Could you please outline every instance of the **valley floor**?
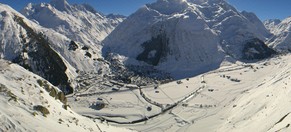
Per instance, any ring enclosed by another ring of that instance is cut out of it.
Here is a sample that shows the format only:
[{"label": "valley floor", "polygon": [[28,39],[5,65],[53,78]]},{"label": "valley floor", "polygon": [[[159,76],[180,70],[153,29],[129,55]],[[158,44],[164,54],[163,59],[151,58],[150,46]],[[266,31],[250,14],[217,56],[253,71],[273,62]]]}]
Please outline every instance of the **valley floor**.
[{"label": "valley floor", "polygon": [[225,62],[219,69],[191,78],[176,81],[160,85],[145,86],[140,88],[126,84],[119,84],[113,83],[109,80],[102,80],[92,77],[90,87],[85,90],[81,90],[72,96],[67,98],[73,110],[82,115],[92,118],[97,118],[106,121],[112,125],[128,128],[140,131],[190,131],[197,130],[206,132],[209,131],[243,131],[247,130],[252,131],[275,131],[289,129],[291,116],[289,114],[291,111],[289,107],[291,103],[290,73],[291,69],[291,55],[279,56],[273,58],[255,63],[240,63],[242,62],[231,63]]}]

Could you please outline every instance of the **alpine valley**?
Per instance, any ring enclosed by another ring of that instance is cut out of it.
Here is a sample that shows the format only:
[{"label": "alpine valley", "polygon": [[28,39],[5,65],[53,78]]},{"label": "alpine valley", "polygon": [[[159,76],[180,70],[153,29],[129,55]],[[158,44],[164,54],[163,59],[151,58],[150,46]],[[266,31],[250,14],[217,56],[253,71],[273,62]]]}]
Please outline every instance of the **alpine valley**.
[{"label": "alpine valley", "polygon": [[224,0],[161,0],[145,5],[129,16],[114,14],[105,15],[87,4],[70,4],[65,0],[51,0],[51,2],[38,4],[30,3],[19,12],[0,2],[0,131],[15,131],[19,132],[34,131],[53,131],[57,132],[74,131],[119,131],[174,131],[185,132],[200,131],[204,132],[249,131],[291,131],[291,96],[291,53],[291,38],[290,34],[291,26],[291,18],[267,20],[263,22],[253,13],[245,11],[240,12]]}]

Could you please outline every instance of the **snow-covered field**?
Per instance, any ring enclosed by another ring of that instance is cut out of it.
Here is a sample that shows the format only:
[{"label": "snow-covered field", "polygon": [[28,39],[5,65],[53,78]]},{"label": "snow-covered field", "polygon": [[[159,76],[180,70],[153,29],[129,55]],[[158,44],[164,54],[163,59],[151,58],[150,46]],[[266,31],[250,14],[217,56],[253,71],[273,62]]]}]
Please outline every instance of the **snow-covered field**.
[{"label": "snow-covered field", "polygon": [[[116,86],[105,88],[107,92],[101,92],[97,94],[84,94],[84,96],[77,96],[79,93],[69,98],[72,109],[81,114],[94,118],[104,118],[113,125],[134,129],[140,131],[209,131],[274,131],[288,129],[290,121],[288,116],[290,112],[290,90],[288,86],[290,82],[291,55],[284,55],[275,57],[271,59],[262,61],[255,63],[243,63],[239,62],[233,63],[225,63],[218,69],[192,78],[179,80],[165,84],[149,86],[133,89],[123,87],[116,91],[111,88]],[[98,100],[102,99],[106,106],[99,110],[92,108]]]}]

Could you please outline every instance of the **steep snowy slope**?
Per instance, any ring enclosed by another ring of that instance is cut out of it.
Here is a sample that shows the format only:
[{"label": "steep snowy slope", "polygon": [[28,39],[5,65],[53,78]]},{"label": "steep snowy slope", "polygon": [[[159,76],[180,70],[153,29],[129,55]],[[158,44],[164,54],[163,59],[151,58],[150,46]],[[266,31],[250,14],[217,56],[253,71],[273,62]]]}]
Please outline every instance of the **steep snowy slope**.
[{"label": "steep snowy slope", "polygon": [[30,3],[20,12],[29,19],[35,21],[42,26],[53,29],[61,34],[62,34],[75,41],[80,42],[81,46],[88,46],[93,48],[93,49],[97,48],[96,51],[100,58],[100,51],[101,47],[100,42],[121,22],[122,22],[125,17],[118,15],[112,15],[106,16],[102,14],[95,11],[94,8],[89,5],[85,4],[81,5],[69,5],[66,0],[53,0],[49,3],[34,4]]},{"label": "steep snowy slope", "polygon": [[291,49],[291,44],[290,46],[291,38],[291,33],[290,35],[291,27],[291,17],[290,17],[281,21],[281,22],[277,20],[276,22],[276,19],[273,23],[271,20],[268,24],[268,20],[265,25],[270,27],[270,31],[274,34],[267,43],[272,47],[280,51],[287,51]]},{"label": "steep snowy slope", "polygon": [[49,131],[60,132],[69,131],[71,132],[92,131],[96,132],[101,131],[127,131],[129,130],[112,127],[104,124],[98,123],[94,121],[84,117],[80,116],[71,110],[66,104],[66,98],[63,93],[51,84],[46,81],[42,78],[32,73],[17,65],[7,61],[0,60],[0,125],[0,131],[15,131],[19,132],[38,131]]},{"label": "steep snowy slope", "polygon": [[217,68],[224,59],[225,55],[229,55],[236,59],[246,60],[255,59],[260,59],[268,57],[274,52],[263,43],[270,34],[259,20],[254,14],[245,12],[241,13],[231,6],[226,2],[222,0],[159,0],[155,3],[146,5],[130,16],[113,31],[104,41],[103,55],[106,56],[111,53],[116,53],[125,57],[124,64],[135,64],[136,62],[131,60],[138,60],[154,66],[159,69],[170,73],[177,78],[194,75],[212,69]]},{"label": "steep snowy slope", "polygon": [[[70,82],[77,76],[76,71],[97,71],[96,65],[100,68],[106,67],[101,62],[97,61],[98,56],[95,50],[85,46],[80,45],[78,42],[73,41],[62,35],[58,33],[53,30],[44,28],[31,21],[27,19],[19,13],[6,5],[0,4],[0,28],[0,57],[4,59],[12,61],[19,64],[28,69],[41,76],[45,78],[55,85],[63,89],[67,89],[71,85]],[[73,92],[71,88],[69,92]]]}]

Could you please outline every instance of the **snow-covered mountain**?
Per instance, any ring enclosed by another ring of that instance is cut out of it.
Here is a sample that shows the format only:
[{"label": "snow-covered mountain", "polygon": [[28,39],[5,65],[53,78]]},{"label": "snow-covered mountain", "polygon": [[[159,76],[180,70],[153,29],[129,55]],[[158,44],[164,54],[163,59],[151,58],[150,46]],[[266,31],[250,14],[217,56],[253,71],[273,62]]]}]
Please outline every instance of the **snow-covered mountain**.
[{"label": "snow-covered mountain", "polygon": [[69,77],[66,72],[70,73],[71,72],[68,68],[62,57],[53,49],[50,43],[44,35],[34,29],[40,29],[40,27],[24,18],[23,16],[11,8],[5,5],[1,4],[1,10],[0,8],[1,15],[0,19],[1,23],[1,34],[0,38],[1,44],[1,58],[15,62],[45,78],[55,85],[62,87],[69,87],[68,80],[69,82]]},{"label": "snow-covered mountain", "polygon": [[[104,57],[112,52],[115,57],[121,55],[125,64],[134,64],[144,62],[161,70],[172,73],[172,75],[179,78],[192,75],[215,68],[219,67],[220,63],[224,60],[226,55],[242,60],[259,59],[268,57],[275,52],[268,48],[263,42],[271,35],[254,13],[244,12],[240,13],[233,7],[223,0],[158,0],[157,2],[145,5],[136,12],[130,16],[122,23],[103,41],[104,45],[103,51]],[[137,62],[132,60],[138,60],[143,62]]]},{"label": "snow-covered mountain", "polygon": [[106,16],[101,13],[97,12],[94,8],[89,5],[85,4],[79,5],[71,5],[65,0],[53,0],[49,3],[34,4],[30,3],[20,12],[29,19],[36,22],[44,27],[53,29],[59,33],[64,35],[74,41],[79,42],[81,46],[85,46],[90,47],[96,50],[95,52],[100,56],[100,50],[102,47],[100,43],[117,25],[125,19],[125,17],[120,15],[112,15]]},{"label": "snow-covered mountain", "polygon": [[278,50],[279,51],[285,52],[286,51],[290,51],[291,49],[291,33],[290,35],[291,27],[291,17],[289,17],[281,21],[279,20],[268,20],[264,22],[266,27],[269,28],[269,29],[273,35],[268,41],[268,45]]},{"label": "snow-covered mountain", "polygon": [[0,92],[0,131],[59,131],[127,131],[129,130],[112,127],[101,123],[97,120],[90,119],[83,117],[72,111],[69,107],[65,94],[73,92],[73,88],[76,84],[73,81],[77,75],[78,71],[98,71],[97,67],[104,68],[103,63],[98,61],[98,56],[94,49],[82,45],[51,29],[44,28],[36,23],[29,20],[24,16],[10,7],[0,3]]},{"label": "snow-covered mountain", "polygon": [[0,106],[0,132],[13,131],[21,132],[36,131],[51,131],[58,132],[63,131],[78,132],[95,131],[93,132],[104,131],[127,131],[129,130],[114,127],[103,124],[97,121],[97,122],[81,116],[71,110],[67,105],[67,100],[63,93],[57,88],[48,82],[44,79],[36,75],[17,65],[7,61],[0,59]]},{"label": "snow-covered mountain", "polygon": [[[62,34],[58,33],[51,29],[44,28],[33,22],[27,19],[22,15],[10,7],[0,3],[0,28],[0,57],[4,59],[12,61],[19,64],[33,72],[45,78],[56,86],[59,86],[63,90],[74,85],[70,82],[77,76],[76,71],[96,71],[100,69],[100,68],[104,68],[103,63],[98,61],[99,56],[97,52],[93,49],[73,41]],[[73,92],[71,88],[68,88],[71,90],[68,92]]]},{"label": "snow-covered mountain", "polygon": [[272,33],[274,33],[275,30],[277,25],[281,23],[282,21],[279,19],[267,19],[269,20],[265,20],[263,23],[268,30]]}]

